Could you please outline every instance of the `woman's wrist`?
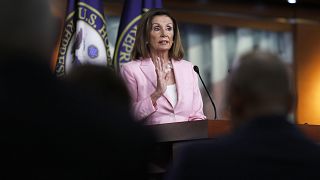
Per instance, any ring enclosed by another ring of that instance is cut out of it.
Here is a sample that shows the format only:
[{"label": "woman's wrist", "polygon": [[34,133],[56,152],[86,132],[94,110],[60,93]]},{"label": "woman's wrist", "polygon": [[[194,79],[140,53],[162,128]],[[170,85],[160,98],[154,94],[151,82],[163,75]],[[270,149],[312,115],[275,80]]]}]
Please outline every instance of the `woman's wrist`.
[{"label": "woman's wrist", "polygon": [[151,94],[151,97],[150,95],[153,105],[156,105],[156,101],[160,98],[161,94],[162,93],[159,93],[155,91],[155,92]]}]

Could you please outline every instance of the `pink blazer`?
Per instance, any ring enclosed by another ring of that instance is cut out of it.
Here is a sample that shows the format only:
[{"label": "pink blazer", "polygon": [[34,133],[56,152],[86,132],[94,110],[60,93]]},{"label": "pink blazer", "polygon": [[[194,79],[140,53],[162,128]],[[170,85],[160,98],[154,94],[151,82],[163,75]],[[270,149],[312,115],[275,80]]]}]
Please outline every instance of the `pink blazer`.
[{"label": "pink blazer", "polygon": [[178,61],[172,60],[176,84],[178,100],[174,108],[165,93],[158,99],[156,107],[153,106],[150,95],[155,91],[156,87],[157,79],[154,65],[151,58],[140,60],[132,61],[122,65],[120,72],[130,92],[133,103],[133,112],[138,120],[145,120],[145,124],[157,124],[177,122],[197,120],[206,119],[203,113],[203,103],[198,84],[198,75],[194,72],[192,63],[185,60]]}]

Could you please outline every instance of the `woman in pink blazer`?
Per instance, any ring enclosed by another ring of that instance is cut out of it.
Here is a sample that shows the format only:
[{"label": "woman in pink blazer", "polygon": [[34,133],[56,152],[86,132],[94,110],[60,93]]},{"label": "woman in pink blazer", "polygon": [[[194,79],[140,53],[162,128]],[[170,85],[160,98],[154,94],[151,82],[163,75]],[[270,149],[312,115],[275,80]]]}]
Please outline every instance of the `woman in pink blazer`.
[{"label": "woman in pink blazer", "polygon": [[143,15],[137,30],[136,39],[131,56],[134,60],[121,66],[120,72],[131,94],[133,103],[133,111],[137,119],[145,121],[146,124],[156,124],[177,122],[199,120],[206,118],[203,113],[203,103],[198,84],[198,78],[193,69],[193,65],[189,62],[182,59],[184,54],[177,23],[175,19],[165,9],[151,9]]}]

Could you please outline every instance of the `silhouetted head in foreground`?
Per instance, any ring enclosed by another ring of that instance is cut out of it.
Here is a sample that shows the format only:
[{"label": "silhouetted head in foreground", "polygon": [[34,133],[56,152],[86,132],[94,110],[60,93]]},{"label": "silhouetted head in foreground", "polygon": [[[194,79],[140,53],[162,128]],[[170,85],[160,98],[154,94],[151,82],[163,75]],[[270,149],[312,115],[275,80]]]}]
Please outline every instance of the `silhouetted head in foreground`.
[{"label": "silhouetted head in foreground", "polygon": [[232,119],[235,125],[241,124],[245,121],[259,116],[270,115],[285,115],[290,111],[292,102],[292,94],[290,88],[290,82],[287,70],[284,64],[279,57],[269,52],[255,50],[244,54],[234,66],[229,77],[227,100],[230,105]]},{"label": "silhouetted head in foreground", "polygon": [[113,105],[126,110],[130,112],[130,96],[125,84],[115,71],[108,67],[95,65],[85,64],[77,67],[71,72],[67,78],[68,82],[76,86],[82,90],[92,95],[96,96],[98,101],[105,102],[112,102]]},{"label": "silhouetted head in foreground", "polygon": [[[127,109],[115,105],[112,100],[105,100],[101,94],[110,94],[116,99],[117,95],[111,94],[114,89],[116,94],[124,91],[118,91],[112,83],[117,81],[108,80],[108,77],[98,77],[97,81],[107,78],[105,84],[110,84],[104,93],[99,94],[89,93],[84,89],[70,87],[55,78],[49,68],[48,63],[51,57],[54,36],[52,32],[54,23],[50,12],[49,1],[41,0],[20,1],[16,0],[6,0],[1,2],[0,13],[3,20],[0,26],[0,46],[1,50],[0,63],[0,101],[1,105],[0,112],[1,116],[0,127],[0,142],[2,146],[0,156],[2,168],[0,179],[44,179],[48,180],[67,179],[129,179],[146,179],[147,154],[153,141],[152,136],[144,127],[134,123],[132,118]],[[82,80],[96,80],[93,73],[87,78]],[[83,84],[93,85],[100,83],[83,81]],[[99,86],[92,86],[92,90]],[[100,97],[100,101],[95,100]]]},{"label": "silhouetted head in foreground", "polygon": [[51,12],[50,7],[50,2],[46,0],[30,0],[26,1],[12,0],[6,0],[1,2],[0,11],[0,16],[3,17],[0,27],[1,31],[0,36],[1,40],[0,45],[2,56],[4,52],[4,54],[9,56],[13,53],[24,53],[32,54],[44,59],[47,59],[47,64],[51,58],[52,52],[57,35],[57,24]]}]

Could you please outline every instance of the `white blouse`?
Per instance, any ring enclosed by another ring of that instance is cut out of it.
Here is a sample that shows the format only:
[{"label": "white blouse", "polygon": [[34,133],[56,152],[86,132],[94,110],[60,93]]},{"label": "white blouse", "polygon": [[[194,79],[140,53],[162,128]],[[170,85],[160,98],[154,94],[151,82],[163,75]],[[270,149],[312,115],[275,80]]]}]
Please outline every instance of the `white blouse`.
[{"label": "white blouse", "polygon": [[165,93],[166,93],[167,96],[169,100],[173,106],[174,108],[177,102],[177,95],[176,84],[171,84],[173,85],[168,85]]}]

